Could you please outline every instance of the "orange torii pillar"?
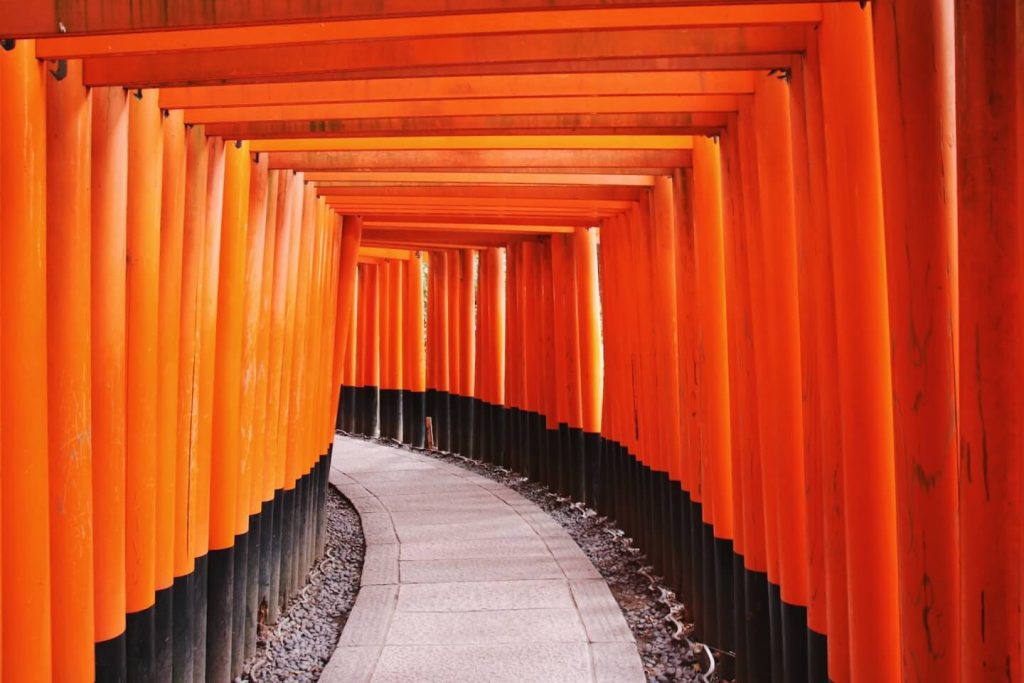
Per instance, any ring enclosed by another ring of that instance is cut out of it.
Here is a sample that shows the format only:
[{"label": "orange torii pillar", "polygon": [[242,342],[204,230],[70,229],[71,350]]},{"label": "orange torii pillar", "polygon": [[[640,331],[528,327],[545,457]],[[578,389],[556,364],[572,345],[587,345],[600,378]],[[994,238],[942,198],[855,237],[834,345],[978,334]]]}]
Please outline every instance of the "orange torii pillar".
[{"label": "orange torii pillar", "polygon": [[524,305],[522,310],[523,352],[523,372],[525,380],[525,390],[523,394],[523,410],[521,414],[521,448],[518,471],[529,477],[537,478],[541,457],[539,443],[544,426],[541,412],[542,392],[546,389],[543,385],[544,376],[541,367],[540,329],[542,325],[543,301],[540,292],[542,285],[542,263],[539,244],[527,241],[522,244],[522,256],[523,268],[520,286]]},{"label": "orange torii pillar", "polygon": [[474,412],[473,407],[476,388],[476,339],[475,335],[476,319],[476,273],[477,251],[472,249],[463,249],[459,255],[461,263],[459,275],[458,335],[460,340],[459,357],[454,361],[460,364],[459,379],[459,394],[455,403],[459,416],[458,452],[468,456],[472,455],[473,422]]},{"label": "orange torii pillar", "polygon": [[448,394],[448,450],[461,454],[462,416],[461,402],[462,382],[462,348],[463,344],[461,322],[462,276],[463,269],[462,250],[449,252],[447,272],[447,284],[448,306],[447,310],[448,338],[449,389]]},{"label": "orange torii pillar", "polygon": [[362,216],[350,216],[343,217],[338,277],[337,310],[338,327],[335,334],[334,365],[334,381],[339,388],[338,411],[336,427],[347,432],[352,432],[352,415],[354,407],[354,393],[356,387],[344,382],[344,375],[349,343],[355,345],[356,332],[352,314],[356,299],[358,253],[363,223]]},{"label": "orange torii pillar", "polygon": [[366,276],[365,311],[362,361],[364,373],[362,383],[362,405],[363,423],[361,433],[372,438],[377,432],[378,392],[380,373],[380,315],[381,269],[379,265],[367,265],[365,272]]},{"label": "orange torii pillar", "polygon": [[[762,681],[771,669],[767,645],[767,623],[755,624],[755,616],[766,614],[762,610],[752,609],[764,604],[768,593],[763,588],[766,577],[765,543],[763,523],[759,523],[762,503],[760,476],[760,445],[757,424],[756,388],[754,384],[753,341],[750,332],[750,298],[747,263],[747,241],[742,237],[747,213],[741,182],[739,147],[736,136],[738,114],[731,114],[728,126],[722,133],[720,152],[724,201],[723,240],[726,313],[727,320],[730,433],[730,446],[732,455],[733,539],[735,558],[733,590],[735,606],[734,636],[736,656],[734,674],[738,680]],[[761,577],[761,598],[747,593],[755,575]]]},{"label": "orange torii pillar", "polygon": [[381,339],[388,359],[388,374],[382,390],[382,414],[384,405],[388,406],[386,423],[387,437],[401,441],[402,433],[402,407],[404,390],[403,383],[404,303],[406,296],[406,289],[403,277],[403,261],[387,261],[386,268],[388,287],[387,303],[388,329],[387,339]]},{"label": "orange torii pillar", "polygon": [[504,359],[506,378],[506,389],[503,433],[505,438],[500,444],[501,448],[496,455],[496,460],[501,466],[510,467],[517,452],[519,396],[521,384],[521,364],[516,362],[521,346],[519,336],[520,321],[519,316],[519,298],[517,288],[519,276],[519,261],[520,243],[513,243],[506,247],[506,276],[505,280],[506,298],[506,343],[504,351]]},{"label": "orange torii pillar", "polygon": [[[957,498],[958,449],[956,380],[957,306],[956,203],[956,149],[947,142],[956,135],[953,3],[938,1],[877,0],[873,3],[875,61],[882,169],[892,359],[900,583],[901,647],[905,680],[954,681],[968,672],[960,670],[960,580],[958,502],[965,502],[971,515],[971,497]],[[970,673],[978,675],[976,655],[982,654],[982,666],[996,666],[987,639],[969,645]],[[964,517],[969,542],[982,536],[978,530],[996,528]],[[972,119],[969,126],[985,125],[987,142],[996,130],[1009,136],[999,145],[1004,148],[1013,132]],[[972,84],[963,102],[991,102]],[[967,562],[990,553],[979,547],[963,553]],[[986,49],[969,41],[963,45],[972,59]],[[1011,378],[1013,366],[1001,359],[998,373]],[[1012,20],[1008,18],[1003,40],[1012,45]],[[964,602],[975,614],[979,600],[964,594]],[[969,264],[990,276],[992,262]],[[997,44],[999,37],[976,34],[985,45]],[[979,378],[973,371],[962,387],[974,387]],[[965,82],[988,80],[967,70]],[[967,399],[962,406],[973,408],[989,402]],[[960,235],[973,240],[972,221]],[[961,14],[961,27],[971,26],[969,15]],[[981,148],[967,144],[964,160],[973,159],[969,150]],[[984,315],[973,301],[969,315]],[[998,152],[989,147],[986,151],[990,164]],[[962,252],[968,260],[979,252],[968,249]],[[982,338],[966,327],[974,344]],[[1008,473],[1001,459],[995,470]],[[1008,300],[1004,298],[998,307],[1006,312]],[[1008,427],[1018,418],[1006,416]],[[1012,60],[1012,49],[1002,55]],[[969,142],[974,132],[963,132]]]},{"label": "orange torii pillar", "polygon": [[680,359],[678,367],[679,417],[679,430],[681,442],[681,462],[678,466],[680,482],[683,488],[679,522],[682,553],[679,572],[683,597],[691,605],[695,623],[703,618],[703,594],[704,576],[702,510],[704,499],[699,461],[700,446],[699,413],[699,385],[697,371],[701,360],[697,333],[699,324],[697,302],[693,175],[692,169],[677,169],[673,174],[672,192],[676,230],[675,249],[677,346]]},{"label": "orange torii pillar", "polygon": [[763,276],[762,317],[755,312],[755,339],[761,339],[757,356],[764,359],[763,375],[759,375],[763,462],[762,477],[766,496],[776,496],[775,530],[769,529],[777,548],[777,585],[768,578],[773,620],[779,618],[784,672],[788,680],[804,680],[807,676],[807,624],[808,585],[805,480],[804,476],[799,303],[797,280],[795,199],[788,83],[780,78],[765,76],[755,80],[754,119],[759,175],[761,225],[758,234],[748,235],[754,258],[759,258]]},{"label": "orange torii pillar", "polygon": [[285,499],[293,494],[284,490],[287,443],[288,395],[291,349],[293,339],[294,265],[297,261],[297,236],[300,230],[301,182],[299,175],[288,171],[281,171],[278,185],[275,246],[270,322],[269,367],[267,405],[267,457],[271,459],[270,470],[273,504],[269,565],[268,606],[268,622],[276,622],[287,596],[287,587],[283,582],[284,577],[282,555],[286,515],[290,524],[290,510],[286,510]]},{"label": "orange torii pillar", "polygon": [[205,191],[205,204],[203,258],[200,288],[201,298],[199,316],[199,355],[196,372],[200,375],[195,404],[195,443],[192,456],[195,470],[194,503],[195,528],[189,532],[194,544],[193,552],[196,558],[196,579],[194,647],[194,671],[196,676],[205,676],[207,656],[209,576],[211,540],[211,470],[214,424],[215,365],[217,354],[218,300],[221,238],[225,182],[225,143],[219,138],[207,138],[207,149],[209,157]]},{"label": "orange torii pillar", "polygon": [[12,681],[50,681],[52,656],[48,468],[47,401],[46,254],[46,126],[44,64],[35,59],[35,41],[18,41],[12,49],[0,52],[0,138],[4,141],[0,170],[4,182],[0,188],[0,266],[2,273],[0,299],[3,321],[0,331],[0,384],[5,387],[0,404],[0,423],[8,427],[2,430],[2,545],[3,644],[2,679]]},{"label": "orange torii pillar", "polygon": [[[776,466],[768,455],[767,441],[770,437],[769,413],[771,409],[770,380],[769,346],[765,337],[770,327],[767,310],[769,303],[766,292],[765,255],[763,232],[762,173],[752,96],[741,100],[737,130],[742,162],[741,181],[747,216],[741,237],[746,245],[746,264],[750,295],[750,332],[754,349],[753,362],[756,414],[752,429],[758,429],[759,451],[751,456],[756,459],[757,476],[750,478],[751,487],[756,489],[761,508],[755,523],[764,539],[765,559],[765,575],[754,574],[745,596],[751,618],[747,625],[748,647],[757,658],[764,657],[759,666],[770,665],[770,675],[781,680],[784,670],[778,561],[778,530],[777,515],[778,497],[775,485]],[[747,674],[758,670],[752,660]],[[758,632],[751,628],[754,623],[763,628]]]},{"label": "orange torii pillar", "polygon": [[156,620],[155,616],[156,498],[157,376],[157,358],[162,155],[161,114],[156,90],[134,92],[129,98],[128,186],[127,213],[127,312],[126,343],[127,347],[126,454],[126,553],[127,663],[129,680],[155,675]]},{"label": "orange torii pillar", "polygon": [[475,383],[471,409],[474,428],[469,447],[469,456],[478,460],[484,460],[487,456],[482,442],[486,435],[487,408],[490,404],[487,400],[490,379],[487,375],[485,356],[490,332],[489,311],[487,287],[487,250],[479,252],[477,276],[477,318],[474,333],[475,354],[473,371]]},{"label": "orange torii pillar", "polygon": [[450,260],[448,252],[433,252],[430,256],[429,268],[430,282],[428,296],[428,301],[430,308],[430,318],[428,322],[427,341],[429,347],[428,366],[433,365],[432,377],[433,383],[428,383],[426,402],[428,414],[431,418],[431,428],[434,448],[441,450],[448,450],[449,403],[448,396],[450,373],[448,349],[449,345],[448,306],[448,277],[447,270]]},{"label": "orange torii pillar", "polygon": [[[812,157],[820,157],[822,150],[820,108],[820,73],[815,56],[808,54],[804,59],[793,63],[789,79],[797,248],[802,379],[805,485],[806,494],[808,586],[807,624],[808,680],[825,680],[828,676],[827,654],[828,644],[828,579],[825,529],[827,521],[826,507],[835,507],[835,496],[827,496],[823,474],[829,460],[834,459],[838,441],[834,347],[834,322],[830,316],[832,291],[829,249],[822,246],[828,237],[823,173],[812,178]],[[830,367],[822,366],[826,357]]]},{"label": "orange torii pillar", "polygon": [[1024,415],[1020,380],[1024,367],[1024,322],[1021,309],[1022,245],[1024,222],[1024,59],[1020,50],[1024,41],[1021,2],[974,2],[956,1],[956,106],[959,284],[959,336],[953,340],[959,354],[960,410],[959,511],[960,545],[960,680],[1020,680],[1024,673],[1020,650],[1022,627],[1019,606],[1021,590],[1021,444]]},{"label": "orange torii pillar", "polygon": [[[826,157],[834,276],[844,484],[850,667],[852,681],[901,680],[892,390],[884,230],[875,83],[870,14],[855,5],[825,5],[819,33]],[[986,261],[980,270],[991,272],[993,265]],[[1006,529],[1005,518],[993,528]],[[1013,375],[1001,366],[1000,376]]]},{"label": "orange torii pillar", "polygon": [[[437,265],[440,259],[435,252],[425,252],[424,257],[424,265],[426,269],[424,286],[425,292],[425,315],[426,319],[425,346],[424,446],[436,448],[437,438],[439,372],[440,368],[438,355],[439,337],[437,310]],[[431,423],[429,431],[426,425],[428,417]]]},{"label": "orange torii pillar", "polygon": [[[572,447],[582,444],[582,408],[580,404],[579,338],[576,271],[573,246],[573,235],[553,234],[550,239],[553,284],[551,294],[553,302],[553,329],[555,418],[557,422],[557,433],[549,447],[549,457],[556,459],[553,488],[562,496],[581,500],[583,489],[582,464],[582,449]],[[610,487],[611,481],[604,484]],[[613,491],[614,487],[605,490]]]},{"label": "orange torii pillar", "polygon": [[719,647],[730,650],[735,648],[735,617],[732,606],[735,602],[733,564],[734,544],[733,470],[728,346],[727,311],[724,258],[724,217],[721,152],[716,141],[701,136],[694,143],[694,236],[697,282],[698,336],[703,359],[699,399],[703,445],[708,457],[708,486],[713,489],[713,526],[704,528],[711,533],[710,544],[705,545],[705,567],[710,568],[715,578],[715,594],[710,596],[717,608],[717,633],[708,633],[703,637],[714,638]]},{"label": "orange torii pillar", "polygon": [[91,229],[92,433],[93,455],[93,544],[96,680],[122,680],[126,677],[125,632],[125,553],[124,448],[125,422],[126,228],[128,121],[127,93],[122,87],[93,88]]},{"label": "orange torii pillar", "polygon": [[[184,595],[177,600],[180,605],[186,592],[183,581],[176,581],[176,554],[183,549],[175,532],[175,519],[179,501],[187,501],[188,490],[177,489],[180,358],[181,338],[182,252],[184,241],[186,161],[186,134],[182,111],[167,112],[162,118],[163,158],[160,232],[157,350],[158,393],[157,400],[156,516],[155,521],[157,546],[156,565],[156,670],[158,676],[165,679],[173,677],[173,660],[177,638],[174,633],[175,590]],[[181,645],[191,645],[191,631],[186,629],[180,637]],[[188,624],[188,618],[182,617],[183,623]]]},{"label": "orange torii pillar", "polygon": [[580,474],[583,478],[583,488],[581,500],[592,506],[597,505],[604,494],[600,463],[600,440],[603,394],[600,301],[597,260],[597,228],[576,228],[573,237],[573,251],[576,281],[580,385],[581,427],[583,434],[583,449],[584,457],[583,470]]},{"label": "orange torii pillar", "polygon": [[404,388],[402,409],[403,441],[419,448],[424,447],[425,396],[424,295],[424,283],[423,279],[424,257],[423,252],[415,251],[407,262],[403,262],[405,288],[403,310],[405,336],[403,342],[403,382]]},{"label": "orange torii pillar", "polygon": [[477,354],[479,371],[478,376],[483,388],[478,393],[481,400],[480,421],[478,431],[479,454],[488,462],[496,463],[504,443],[503,431],[504,427],[505,319],[504,250],[500,248],[488,248],[482,255],[480,261],[480,288],[479,303],[481,314],[479,326],[480,334]]},{"label": "orange torii pillar", "polygon": [[234,591],[237,603],[235,613],[244,617],[240,623],[233,621],[234,637],[232,656],[234,676],[240,674],[243,660],[256,650],[256,619],[262,530],[260,512],[262,500],[254,504],[255,497],[263,495],[254,490],[262,479],[264,451],[261,426],[256,420],[259,379],[260,327],[263,314],[265,255],[268,240],[267,217],[269,178],[267,156],[263,154],[261,160],[250,161],[250,187],[247,210],[247,231],[245,249],[245,284],[241,355],[239,467],[239,484],[235,515],[236,528],[240,530],[236,539],[236,559],[242,555],[241,572],[235,578],[242,591]]},{"label": "orange torii pillar", "polygon": [[452,362],[452,347],[457,343],[456,330],[452,324],[453,315],[452,298],[453,280],[452,273],[457,265],[457,255],[453,252],[441,252],[438,262],[437,297],[437,308],[436,313],[438,321],[439,343],[437,350],[439,361],[439,387],[437,401],[437,424],[435,428],[435,438],[438,449],[448,451],[452,446],[452,406],[451,395],[457,390],[457,368]]},{"label": "orange torii pillar", "polygon": [[557,401],[555,393],[550,385],[556,371],[554,341],[554,312],[552,252],[548,244],[550,237],[543,240],[539,247],[541,275],[537,287],[541,308],[539,318],[540,325],[538,342],[539,346],[538,360],[541,365],[542,389],[540,396],[541,402],[538,407],[543,419],[539,426],[539,440],[537,447],[540,459],[538,472],[536,478],[550,488],[554,488],[557,482],[558,469],[557,464],[557,454],[552,447],[556,442],[558,434]]},{"label": "orange torii pillar", "polygon": [[394,382],[394,366],[393,315],[395,306],[393,270],[394,262],[388,258],[379,264],[380,284],[380,383],[379,388],[380,434],[381,438],[388,439],[394,438],[394,399],[397,395],[397,387]]},{"label": "orange torii pillar", "polygon": [[355,389],[354,393],[353,410],[354,414],[353,421],[354,433],[365,435],[366,431],[366,416],[364,383],[367,378],[368,368],[367,343],[367,321],[369,301],[368,297],[371,284],[368,264],[360,263],[357,268],[357,303],[354,309],[356,313],[356,325],[353,331],[357,342],[354,347],[358,352],[354,382]]},{"label": "orange torii pillar", "polygon": [[65,79],[46,78],[47,170],[46,199],[47,329],[49,428],[50,515],[53,657],[61,681],[93,681],[94,677],[94,631],[92,487],[91,392],[90,277],[91,97],[82,83],[82,63],[77,60],[68,61]]},{"label": "orange torii pillar", "polygon": [[210,553],[209,558],[206,674],[208,679],[223,680],[231,678],[232,650],[232,624],[236,601],[234,575],[238,565],[236,558],[236,505],[238,493],[238,466],[240,419],[241,354],[245,305],[245,270],[248,200],[251,171],[247,144],[228,141],[226,145],[222,228],[221,237],[216,332],[216,353],[214,373],[213,429],[210,478]]},{"label": "orange torii pillar", "polygon": [[273,452],[274,436],[270,429],[269,422],[274,406],[270,406],[273,326],[274,274],[277,245],[280,188],[286,175],[283,171],[275,170],[268,174],[265,214],[265,234],[263,248],[262,278],[256,347],[256,394],[253,421],[255,448],[259,454],[259,476],[254,476],[251,504],[253,512],[259,519],[259,534],[258,581],[256,596],[256,605],[268,605],[267,621],[270,622],[269,606],[271,602],[270,590],[272,571],[275,490],[273,482]]},{"label": "orange torii pillar", "polygon": [[[615,520],[618,525],[628,530],[629,525],[625,471],[629,458],[623,405],[627,394],[627,385],[624,378],[625,363],[627,352],[622,336],[626,328],[620,303],[623,288],[619,287],[620,277],[620,265],[614,245],[618,242],[616,236],[621,220],[608,218],[602,225],[602,247],[599,252],[603,314],[606,319],[619,319],[619,323],[605,327],[603,343],[605,383],[602,422],[602,438],[604,442],[603,467],[607,472],[607,480],[613,482],[605,497],[604,513]],[[574,375],[571,363],[566,369],[567,399],[566,412],[567,420],[573,417],[574,407],[578,405],[578,395],[572,392],[574,379],[578,385],[578,369]],[[567,317],[571,315],[575,323],[575,306],[565,306],[576,301],[575,293],[562,305],[568,308]],[[564,258],[569,258],[571,251],[567,242],[563,244]],[[562,448],[568,453],[569,434],[562,439]],[[565,496],[569,479],[564,479],[560,493]],[[566,353],[570,362],[573,355],[567,349]]]}]

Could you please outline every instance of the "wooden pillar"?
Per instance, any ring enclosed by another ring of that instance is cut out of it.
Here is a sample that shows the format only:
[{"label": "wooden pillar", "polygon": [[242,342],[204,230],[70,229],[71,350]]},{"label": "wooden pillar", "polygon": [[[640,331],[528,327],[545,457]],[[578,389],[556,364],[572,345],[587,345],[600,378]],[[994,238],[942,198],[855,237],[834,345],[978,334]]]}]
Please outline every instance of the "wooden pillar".
[{"label": "wooden pillar", "polygon": [[1021,191],[1024,177],[1021,117],[1024,113],[1021,53],[1024,9],[1010,0],[980,3],[954,1],[956,32],[956,134],[958,209],[960,401],[959,500],[960,556],[961,678],[1018,680],[1022,677],[1020,603],[1021,587],[1021,478],[1020,445],[1024,436],[1024,412],[1019,379],[1024,371],[1024,322],[1021,297],[1024,208]]},{"label": "wooden pillar", "polygon": [[[899,543],[901,651],[905,678],[941,682],[959,679],[959,535],[957,525],[957,466],[958,446],[955,367],[956,303],[956,169],[954,91],[954,32],[952,3],[935,0],[877,0],[873,5],[875,62],[882,167],[892,365],[896,479],[897,537]],[[977,661],[967,665],[976,673]]]},{"label": "wooden pillar", "polygon": [[98,679],[125,677],[125,501],[124,497],[125,425],[126,225],[128,125],[127,94],[122,87],[93,89],[91,236],[92,428],[93,458],[93,552],[95,609],[96,675]]},{"label": "wooden pillar", "polygon": [[127,305],[126,498],[126,556],[127,660],[129,677],[152,675],[155,670],[155,603],[157,386],[158,382],[157,349],[158,335],[159,260],[162,166],[162,144],[161,117],[157,90],[137,91],[129,97],[128,184],[127,215]]},{"label": "wooden pillar", "polygon": [[180,357],[181,341],[182,263],[184,239],[186,164],[186,134],[182,112],[176,111],[162,116],[163,160],[160,229],[157,355],[156,514],[155,518],[156,538],[156,664],[158,676],[173,676],[173,587],[175,580],[175,555],[179,548],[175,532],[175,518],[179,498],[187,500],[187,488],[182,496],[177,489]]},{"label": "wooden pillar", "polygon": [[90,244],[91,154],[91,97],[82,83],[82,63],[72,59],[64,79],[46,78],[47,171],[46,194],[46,242],[47,380],[50,490],[49,494],[53,655],[61,681],[92,681],[95,675],[94,654],[92,472]]},{"label": "wooden pillar", "polygon": [[47,454],[46,281],[45,247],[46,225],[46,112],[43,64],[35,59],[35,41],[18,41],[13,49],[0,53],[0,137],[4,142],[4,152],[0,157],[0,175],[4,180],[0,193],[0,271],[0,310],[4,311],[0,345],[0,386],[5,387],[0,404],[0,421],[8,427],[2,431],[2,518],[3,678],[14,682],[51,679],[51,619],[48,482]]},{"label": "wooden pillar", "polygon": [[878,131],[870,15],[853,4],[823,6],[823,21],[819,30],[825,138],[835,291],[841,422],[843,439],[851,667],[851,680],[897,680],[901,679],[893,430],[888,307]]},{"label": "wooden pillar", "polygon": [[[812,456],[820,460],[823,525],[822,529],[827,603],[826,619],[828,674],[835,681],[850,680],[848,603],[846,576],[845,512],[842,440],[839,412],[840,393],[837,364],[837,339],[831,235],[822,102],[819,46],[815,33],[808,30],[809,38],[804,67],[795,73],[794,80],[803,88],[806,126],[809,215],[805,231],[798,235],[798,246],[802,249],[801,288],[811,294],[812,300],[802,307],[802,315],[813,318],[816,355],[810,374],[818,381],[811,389],[817,397],[820,413],[820,452]],[[815,440],[809,439],[804,441],[812,448]],[[814,419],[806,426],[815,429]],[[818,625],[811,620],[812,629]]]}]

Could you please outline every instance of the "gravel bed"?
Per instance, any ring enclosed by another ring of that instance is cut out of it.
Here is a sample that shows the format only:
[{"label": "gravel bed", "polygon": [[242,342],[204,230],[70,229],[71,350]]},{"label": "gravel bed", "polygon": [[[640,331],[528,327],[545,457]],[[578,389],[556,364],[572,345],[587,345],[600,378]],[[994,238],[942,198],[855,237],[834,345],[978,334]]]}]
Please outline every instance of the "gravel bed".
[{"label": "gravel bed", "polygon": [[[629,543],[622,532],[606,519],[570,500],[559,498],[545,486],[528,480],[521,475],[493,465],[446,453],[414,449],[420,452],[485,476],[514,490],[538,505],[567,530],[605,579],[624,614],[637,642],[647,679],[651,683],[687,682],[710,683],[718,679],[715,674],[705,675],[701,670],[701,661],[707,662],[711,654],[703,645],[685,637],[676,639],[678,622],[686,636],[692,625],[683,623],[686,609],[669,597],[667,603],[661,600],[668,591],[656,581],[649,580],[652,570],[643,554]],[[410,449],[396,442],[387,441],[388,446]]]},{"label": "gravel bed", "polygon": [[365,544],[359,516],[348,500],[329,485],[326,506],[326,555],[310,571],[306,584],[299,593],[289,601],[277,622],[271,626],[260,624],[256,653],[246,665],[241,680],[257,682],[282,681],[315,683],[332,654],[352,607],[359,588],[365,549]]}]

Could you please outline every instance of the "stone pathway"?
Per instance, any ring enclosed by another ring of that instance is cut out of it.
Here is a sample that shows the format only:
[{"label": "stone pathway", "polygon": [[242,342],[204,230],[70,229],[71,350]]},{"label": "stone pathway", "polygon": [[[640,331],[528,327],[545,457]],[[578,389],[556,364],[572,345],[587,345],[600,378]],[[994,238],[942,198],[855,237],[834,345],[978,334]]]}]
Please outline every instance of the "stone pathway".
[{"label": "stone pathway", "polygon": [[604,580],[564,529],[528,499],[484,477],[416,453],[340,436],[335,442],[330,482],[352,501],[360,515],[367,544],[360,592],[335,651],[320,680],[326,683],[479,681],[628,683],[645,679],[633,635]]}]

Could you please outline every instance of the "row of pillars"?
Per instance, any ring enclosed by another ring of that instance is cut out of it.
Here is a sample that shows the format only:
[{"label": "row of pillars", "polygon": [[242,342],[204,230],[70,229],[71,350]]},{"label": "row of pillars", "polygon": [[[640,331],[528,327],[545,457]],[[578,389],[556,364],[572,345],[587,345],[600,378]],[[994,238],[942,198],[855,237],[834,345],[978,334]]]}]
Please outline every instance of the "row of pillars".
[{"label": "row of pillars", "polygon": [[283,603],[300,589],[307,569],[323,553],[325,494],[346,316],[339,317],[342,269],[353,279],[358,229],[344,226],[300,174],[268,170],[267,159],[252,156],[246,143],[205,136],[202,126],[185,126],[181,111],[160,111],[157,91],[83,87],[81,62],[71,61],[56,68],[36,60],[33,41],[21,41],[0,53],[0,357],[2,615],[1,678],[6,681],[221,681],[233,679],[255,648],[258,613],[274,622]]},{"label": "row of pillars", "polygon": [[[502,277],[499,257],[481,256],[479,285],[465,286],[475,259],[467,252],[429,255],[425,412],[437,432],[436,446],[512,467],[611,516],[628,531],[687,602],[699,636],[724,652],[725,665],[744,681],[1015,680],[1021,677],[1021,509],[1020,442],[1023,309],[1020,300],[1023,215],[1021,3],[880,0],[872,5],[824,4],[822,24],[808,30],[808,50],[790,69],[761,76],[719,137],[696,139],[692,167],[658,179],[647,201],[600,227],[600,301],[580,272],[580,253],[560,235],[508,247]],[[358,320],[360,343],[374,344],[344,381],[370,405],[380,381],[375,371],[356,376],[394,343],[379,336],[380,284],[373,284]],[[422,349],[421,332],[386,331]],[[359,286],[387,279],[368,266]],[[374,433],[373,406],[356,431]]]}]

